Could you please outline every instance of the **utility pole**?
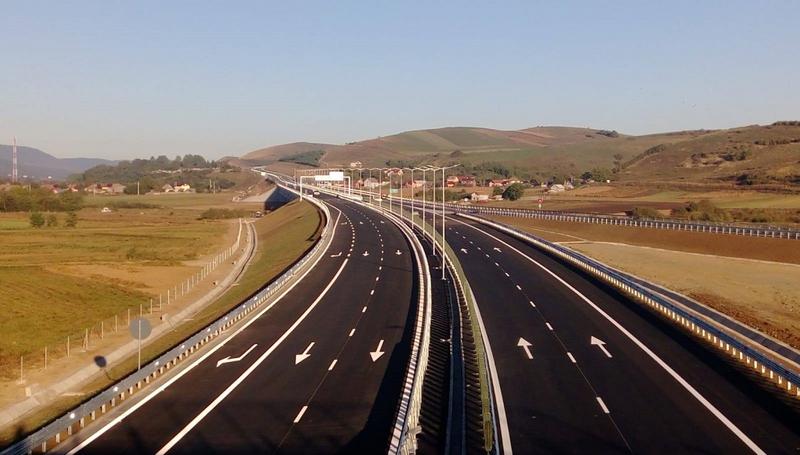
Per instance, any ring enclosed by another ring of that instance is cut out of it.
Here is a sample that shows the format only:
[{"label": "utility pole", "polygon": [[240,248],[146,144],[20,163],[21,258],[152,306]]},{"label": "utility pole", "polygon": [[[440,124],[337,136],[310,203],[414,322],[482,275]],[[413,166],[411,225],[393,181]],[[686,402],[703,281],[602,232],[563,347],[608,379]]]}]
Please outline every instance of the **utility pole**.
[{"label": "utility pole", "polygon": [[11,176],[12,183],[18,183],[18,154],[17,149],[16,136],[13,137],[12,154],[12,178]]},{"label": "utility pole", "polygon": [[137,196],[141,195],[140,194],[140,182],[141,181],[137,180]]}]

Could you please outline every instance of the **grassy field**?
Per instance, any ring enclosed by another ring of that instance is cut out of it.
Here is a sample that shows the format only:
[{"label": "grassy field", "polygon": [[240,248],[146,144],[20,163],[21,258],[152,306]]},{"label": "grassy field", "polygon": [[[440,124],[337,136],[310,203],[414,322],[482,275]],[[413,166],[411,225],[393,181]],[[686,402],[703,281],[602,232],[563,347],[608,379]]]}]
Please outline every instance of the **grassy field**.
[{"label": "grassy field", "polygon": [[[21,357],[53,345],[62,346],[67,336],[75,336],[99,321],[138,307],[195,272],[198,259],[219,251],[232,242],[236,232],[232,221],[202,221],[197,218],[206,207],[221,205],[231,195],[183,194],[165,197],[151,196],[89,197],[89,206],[78,213],[78,226],[74,229],[61,227],[34,229],[28,226],[26,213],[0,214],[0,314],[0,376],[15,375]],[[121,209],[102,214],[97,207],[109,205],[109,201],[141,202],[157,199],[161,202],[159,208]]]},{"label": "grassy field", "polygon": [[575,243],[570,247],[618,268],[685,294],[795,347],[800,349],[800,286],[800,266],[796,265],[760,262],[702,255],[627,245],[599,243]]},{"label": "grassy field", "polygon": [[762,238],[726,235],[715,235],[704,233],[605,225],[531,219],[511,217],[488,217],[503,223],[520,228],[552,241],[563,242],[581,241],[612,242],[694,253],[795,264],[800,264],[800,242],[781,239]]},{"label": "grassy field", "polygon": [[[256,255],[247,270],[239,281],[239,285],[233,288],[185,323],[180,325],[160,338],[144,346],[142,354],[143,362],[151,360],[192,334],[210,322],[216,319],[280,274],[311,247],[320,234],[320,218],[315,208],[308,203],[296,201],[259,219],[255,224],[259,241]],[[14,439],[16,435],[30,432],[55,416],[78,404],[84,397],[73,397],[60,398],[46,409],[42,409],[20,422],[16,428],[8,428],[0,431],[0,444],[4,444]],[[136,357],[131,357],[125,361],[108,368],[106,375],[83,387],[80,391],[89,396],[130,373],[136,367]]]}]

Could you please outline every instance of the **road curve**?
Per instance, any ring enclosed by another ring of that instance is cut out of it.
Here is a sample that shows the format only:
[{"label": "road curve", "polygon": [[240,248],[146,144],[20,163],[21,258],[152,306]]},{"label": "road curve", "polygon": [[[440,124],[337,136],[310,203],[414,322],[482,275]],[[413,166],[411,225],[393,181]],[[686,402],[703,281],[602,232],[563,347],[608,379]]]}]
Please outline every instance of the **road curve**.
[{"label": "road curve", "polygon": [[347,201],[331,198],[327,199],[337,227],[329,249],[310,273],[274,305],[201,361],[185,366],[181,377],[157,393],[136,399],[133,412],[119,408],[95,426],[73,437],[58,449],[70,453],[148,453],[279,452],[283,453],[386,452],[409,353],[417,300],[417,280],[409,244],[398,228],[380,215]]}]

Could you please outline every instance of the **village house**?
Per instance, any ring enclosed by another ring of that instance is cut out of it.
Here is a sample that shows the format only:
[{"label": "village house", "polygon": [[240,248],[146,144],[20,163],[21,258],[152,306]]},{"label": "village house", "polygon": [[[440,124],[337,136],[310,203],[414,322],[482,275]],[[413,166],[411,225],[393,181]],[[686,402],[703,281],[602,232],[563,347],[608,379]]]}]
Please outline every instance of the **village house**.
[{"label": "village house", "polygon": [[173,186],[169,184],[166,184],[162,186],[162,192],[166,193],[173,192],[174,192],[174,190]]},{"label": "village house", "polygon": [[457,176],[448,176],[446,179],[446,186],[449,187],[454,187],[460,183],[459,177]]},{"label": "village house", "polygon": [[458,176],[459,182],[460,185],[466,187],[473,187],[477,186],[476,178],[473,176],[462,175],[464,176]]},{"label": "village house", "polygon": [[183,183],[185,184],[177,185],[173,188],[175,192],[191,192],[192,188],[189,184]]},{"label": "village house", "polygon": [[470,196],[470,200],[473,202],[485,202],[489,200],[489,195],[485,194],[481,194],[475,193],[473,192]]}]

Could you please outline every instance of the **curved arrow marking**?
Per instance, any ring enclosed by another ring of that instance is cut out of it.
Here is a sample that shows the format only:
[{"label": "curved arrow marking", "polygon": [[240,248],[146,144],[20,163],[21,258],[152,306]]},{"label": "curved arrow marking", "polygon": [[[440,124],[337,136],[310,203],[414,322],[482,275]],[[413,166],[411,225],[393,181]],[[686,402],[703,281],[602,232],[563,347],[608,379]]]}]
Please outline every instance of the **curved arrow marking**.
[{"label": "curved arrow marking", "polygon": [[216,367],[218,367],[223,364],[228,363],[236,362],[240,361],[245,357],[253,350],[257,347],[257,344],[253,344],[250,348],[241,355],[238,357],[233,358],[229,356],[219,360],[216,365]]}]

